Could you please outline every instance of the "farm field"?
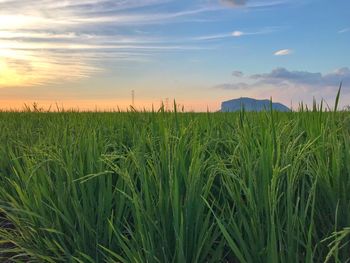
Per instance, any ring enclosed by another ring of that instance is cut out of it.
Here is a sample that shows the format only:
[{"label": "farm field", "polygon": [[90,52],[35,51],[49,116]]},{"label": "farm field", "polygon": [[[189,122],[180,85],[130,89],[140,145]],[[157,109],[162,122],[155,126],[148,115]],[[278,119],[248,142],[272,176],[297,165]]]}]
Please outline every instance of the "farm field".
[{"label": "farm field", "polygon": [[130,112],[125,113],[71,112],[42,113],[38,112],[0,112],[0,262],[80,262],[167,263],[237,262],[246,263],[347,262],[350,257],[350,114],[346,112],[324,112],[315,110],[288,113],[270,112],[250,113],[246,112],[226,113]]}]

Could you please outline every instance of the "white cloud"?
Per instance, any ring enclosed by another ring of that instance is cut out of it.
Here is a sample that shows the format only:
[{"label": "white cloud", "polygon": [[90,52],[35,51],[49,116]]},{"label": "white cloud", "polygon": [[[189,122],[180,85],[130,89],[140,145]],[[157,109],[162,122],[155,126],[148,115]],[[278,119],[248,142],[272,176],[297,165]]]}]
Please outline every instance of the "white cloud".
[{"label": "white cloud", "polygon": [[244,32],[240,31],[234,31],[233,33],[232,31],[232,36],[236,37],[240,37],[240,36],[244,35]]},{"label": "white cloud", "polygon": [[293,52],[292,51],[291,49],[283,49],[279,50],[275,52],[274,53],[275,56],[284,56],[289,55]]}]

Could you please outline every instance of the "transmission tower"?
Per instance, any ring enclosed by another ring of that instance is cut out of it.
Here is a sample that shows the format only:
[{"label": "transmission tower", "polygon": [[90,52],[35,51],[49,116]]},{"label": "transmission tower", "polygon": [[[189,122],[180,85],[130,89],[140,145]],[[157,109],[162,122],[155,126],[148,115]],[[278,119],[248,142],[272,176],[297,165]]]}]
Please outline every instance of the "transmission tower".
[{"label": "transmission tower", "polygon": [[133,89],[131,93],[132,99],[132,107],[136,106],[135,105],[135,92]]}]

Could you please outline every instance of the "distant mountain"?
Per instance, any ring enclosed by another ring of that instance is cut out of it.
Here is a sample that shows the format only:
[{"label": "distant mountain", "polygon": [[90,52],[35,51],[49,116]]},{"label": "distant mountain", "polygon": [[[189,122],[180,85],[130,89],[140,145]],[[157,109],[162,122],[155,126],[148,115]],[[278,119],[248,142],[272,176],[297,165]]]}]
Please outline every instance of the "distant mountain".
[{"label": "distant mountain", "polygon": [[[228,101],[222,102],[221,107],[221,112],[229,112],[240,111],[243,106],[245,111],[259,111],[270,110],[270,100],[258,100],[250,98],[239,98],[237,99],[230,100]],[[286,112],[290,111],[290,109],[284,105],[280,103],[272,103],[272,108],[277,111]]]}]

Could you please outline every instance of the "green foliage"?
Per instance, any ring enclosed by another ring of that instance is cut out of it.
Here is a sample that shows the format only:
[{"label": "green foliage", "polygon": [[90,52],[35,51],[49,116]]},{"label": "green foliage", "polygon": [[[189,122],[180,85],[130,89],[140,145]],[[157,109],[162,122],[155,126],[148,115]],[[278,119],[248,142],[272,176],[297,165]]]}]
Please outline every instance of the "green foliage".
[{"label": "green foliage", "polygon": [[348,112],[322,112],[322,105],[312,111],[283,113],[270,111],[258,113],[241,112],[235,113],[206,113],[202,114],[160,111],[156,112],[99,113],[57,112],[46,113],[36,110],[29,112],[1,112],[0,118],[0,261],[17,262],[157,262],[191,263],[200,262],[240,262],[244,263],[285,262],[345,262],[349,259],[350,195],[350,117]]}]

